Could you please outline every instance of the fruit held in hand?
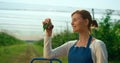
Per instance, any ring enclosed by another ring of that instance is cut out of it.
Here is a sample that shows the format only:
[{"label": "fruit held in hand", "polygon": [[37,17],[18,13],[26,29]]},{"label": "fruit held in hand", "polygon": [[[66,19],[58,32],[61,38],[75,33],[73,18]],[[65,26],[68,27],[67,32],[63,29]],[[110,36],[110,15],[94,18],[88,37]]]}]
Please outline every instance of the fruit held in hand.
[{"label": "fruit held in hand", "polygon": [[44,32],[46,28],[47,29],[52,30],[54,26],[50,23],[45,23],[43,26],[43,28]]}]

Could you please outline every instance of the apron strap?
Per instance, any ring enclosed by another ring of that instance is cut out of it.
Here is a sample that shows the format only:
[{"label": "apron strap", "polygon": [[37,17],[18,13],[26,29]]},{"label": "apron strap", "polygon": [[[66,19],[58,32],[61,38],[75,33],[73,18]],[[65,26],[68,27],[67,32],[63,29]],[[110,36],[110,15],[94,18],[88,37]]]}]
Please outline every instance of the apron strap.
[{"label": "apron strap", "polygon": [[87,45],[87,47],[88,49],[92,40],[92,36],[90,34],[89,39]]}]

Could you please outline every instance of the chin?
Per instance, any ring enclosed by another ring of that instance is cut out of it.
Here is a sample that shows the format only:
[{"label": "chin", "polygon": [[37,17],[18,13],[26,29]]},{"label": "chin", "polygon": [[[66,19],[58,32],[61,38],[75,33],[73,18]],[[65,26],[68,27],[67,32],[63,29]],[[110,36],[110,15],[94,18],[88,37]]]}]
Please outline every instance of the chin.
[{"label": "chin", "polygon": [[77,30],[73,30],[73,32],[79,32]]}]

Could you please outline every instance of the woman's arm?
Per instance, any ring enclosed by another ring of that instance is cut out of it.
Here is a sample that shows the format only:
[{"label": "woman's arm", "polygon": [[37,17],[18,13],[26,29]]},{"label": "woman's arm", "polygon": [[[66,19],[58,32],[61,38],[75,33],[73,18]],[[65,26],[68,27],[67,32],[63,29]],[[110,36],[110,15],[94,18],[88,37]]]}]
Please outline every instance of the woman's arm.
[{"label": "woman's arm", "polygon": [[95,45],[95,51],[96,61],[95,59],[96,63],[108,63],[108,56],[106,47],[104,43],[105,42],[103,42],[99,40],[98,40]]},{"label": "woman's arm", "polygon": [[67,42],[64,44],[54,49],[52,49],[51,42],[51,40],[52,42],[51,37],[45,36],[44,39],[44,50],[43,54],[44,52],[44,57],[47,58],[53,58],[62,56],[66,56],[68,54],[69,48],[73,45],[74,41],[72,43],[71,41]]}]

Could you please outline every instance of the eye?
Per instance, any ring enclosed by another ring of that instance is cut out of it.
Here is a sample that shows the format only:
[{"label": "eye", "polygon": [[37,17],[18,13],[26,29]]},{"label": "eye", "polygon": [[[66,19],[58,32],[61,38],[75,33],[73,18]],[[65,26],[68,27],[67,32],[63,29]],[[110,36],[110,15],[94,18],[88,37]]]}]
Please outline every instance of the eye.
[{"label": "eye", "polygon": [[73,22],[76,22],[78,20],[76,19],[72,19]]}]

